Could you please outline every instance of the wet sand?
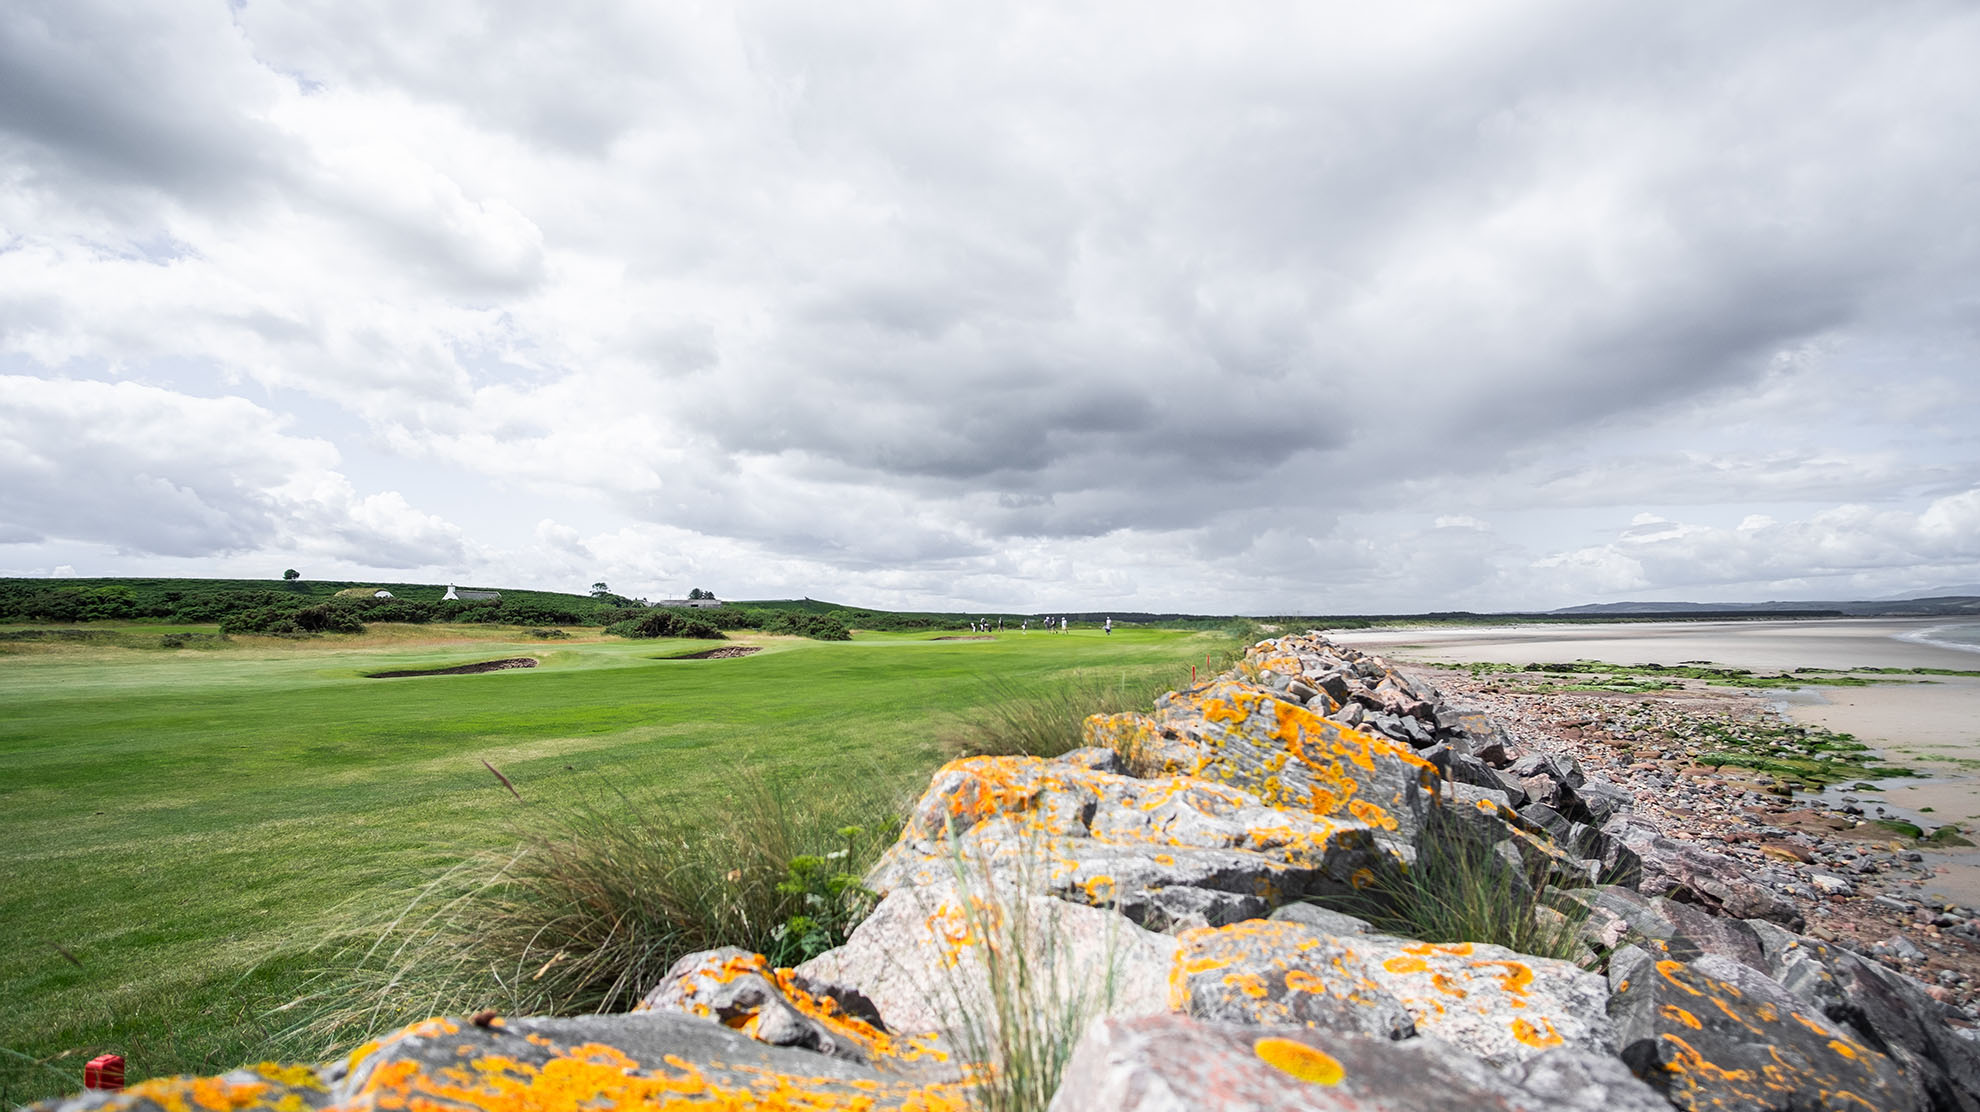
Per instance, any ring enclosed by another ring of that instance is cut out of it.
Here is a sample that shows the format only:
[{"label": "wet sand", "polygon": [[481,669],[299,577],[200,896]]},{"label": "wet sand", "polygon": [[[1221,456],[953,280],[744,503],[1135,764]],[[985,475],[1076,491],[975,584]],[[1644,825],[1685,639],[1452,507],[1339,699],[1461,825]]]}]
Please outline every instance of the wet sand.
[{"label": "wet sand", "polygon": [[[1348,631],[1328,634],[1335,641],[1388,655],[1400,661],[1525,663],[1588,660],[1619,664],[1708,662],[1717,666],[1769,671],[1811,667],[1840,669],[1878,667],[1980,670],[1980,654],[1911,639],[1950,624],[1975,624],[1970,620],[1940,618],[1562,625]],[[1814,687],[1751,691],[1754,697],[1772,701],[1793,720],[1853,734],[1892,760],[1928,774],[1924,780],[1887,780],[1883,791],[1859,793],[1925,819],[1928,825],[1953,822],[1980,831],[1980,677],[1905,677],[1867,687]],[[1980,903],[1980,855],[1969,852],[1933,857],[1948,868],[1937,888],[1970,904]]]}]

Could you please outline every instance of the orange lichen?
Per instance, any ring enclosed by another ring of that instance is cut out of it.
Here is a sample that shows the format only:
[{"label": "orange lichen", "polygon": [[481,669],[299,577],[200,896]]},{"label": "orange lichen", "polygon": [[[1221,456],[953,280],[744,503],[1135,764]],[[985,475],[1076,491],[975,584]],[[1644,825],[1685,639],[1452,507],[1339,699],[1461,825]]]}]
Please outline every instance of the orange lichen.
[{"label": "orange lichen", "polygon": [[1287,990],[1322,995],[1326,994],[1327,986],[1325,979],[1305,970],[1291,969],[1286,972],[1284,979]]},{"label": "orange lichen", "polygon": [[1540,1018],[1537,1025],[1524,1018],[1516,1018],[1511,1023],[1511,1030],[1514,1038],[1525,1045],[1538,1049],[1546,1049],[1562,1045],[1565,1041],[1546,1018]]},{"label": "orange lichen", "polygon": [[385,1112],[417,1112],[438,1107],[472,1108],[482,1112],[580,1112],[601,1108],[639,1108],[655,1112],[675,1110],[764,1108],[811,1112],[853,1112],[887,1104],[907,1112],[960,1112],[967,1106],[961,1086],[945,1083],[925,1084],[799,1076],[743,1066],[726,1067],[727,1080],[712,1079],[705,1070],[675,1056],[665,1056],[663,1067],[647,1068],[618,1049],[600,1044],[579,1044],[538,1065],[490,1053],[473,1061],[471,1070],[424,1068],[412,1059],[391,1062],[374,1071],[355,1101]]},{"label": "orange lichen", "polygon": [[1752,1071],[1724,1069],[1709,1061],[1685,1040],[1674,1034],[1663,1034],[1662,1038],[1677,1047],[1672,1060],[1665,1067],[1673,1072],[1686,1073],[1727,1082],[1752,1082],[1755,1078]]},{"label": "orange lichen", "polygon": [[1535,977],[1530,965],[1522,962],[1508,960],[1490,961],[1480,960],[1469,963],[1476,968],[1499,968],[1500,988],[1512,996],[1524,996]]},{"label": "orange lichen", "polygon": [[1672,1004],[1665,1004],[1659,1010],[1661,1015],[1665,1018],[1674,1022],[1680,1023],[1694,1030],[1702,1030],[1702,1023],[1696,1015],[1687,1010]]},{"label": "orange lichen", "polygon": [[1225,984],[1252,998],[1263,998],[1269,994],[1264,980],[1255,974],[1239,973],[1225,975],[1224,980]]},{"label": "orange lichen", "polygon": [[1345,1072],[1340,1062],[1329,1054],[1298,1041],[1279,1037],[1265,1037],[1254,1041],[1253,1051],[1261,1060],[1287,1074],[1304,1082],[1329,1086],[1337,1084],[1344,1078]]}]

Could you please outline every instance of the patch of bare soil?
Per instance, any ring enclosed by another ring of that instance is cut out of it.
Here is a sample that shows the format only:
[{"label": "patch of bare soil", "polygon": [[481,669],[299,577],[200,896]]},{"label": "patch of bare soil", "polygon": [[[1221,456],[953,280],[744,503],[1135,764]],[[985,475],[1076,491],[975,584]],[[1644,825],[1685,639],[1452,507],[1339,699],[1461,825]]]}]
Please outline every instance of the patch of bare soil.
[{"label": "patch of bare soil", "polygon": [[537,668],[538,662],[535,658],[521,657],[481,662],[436,669],[388,671],[368,674],[366,678],[401,678],[408,677],[476,674],[514,669]]},{"label": "patch of bare soil", "polygon": [[660,659],[679,660],[727,659],[748,656],[762,651],[760,646],[737,645],[711,649],[684,655],[665,657]]}]

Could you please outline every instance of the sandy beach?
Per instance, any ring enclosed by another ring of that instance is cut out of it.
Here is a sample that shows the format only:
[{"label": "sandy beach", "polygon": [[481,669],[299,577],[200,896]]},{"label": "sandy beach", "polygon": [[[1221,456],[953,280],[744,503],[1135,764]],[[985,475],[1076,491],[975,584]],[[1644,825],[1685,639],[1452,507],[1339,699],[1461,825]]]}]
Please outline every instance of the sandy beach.
[{"label": "sandy beach", "polygon": [[[1980,653],[1922,640],[1949,626],[1974,624],[1942,618],[1558,625],[1346,631],[1329,634],[1336,641],[1405,661],[1432,663],[1494,662],[1515,664],[1583,660],[1622,664],[1710,663],[1717,666],[1771,671],[1801,668],[1937,668],[1966,671],[1980,670]],[[1904,676],[1866,687],[1818,687],[1750,691],[1751,697],[1771,703],[1795,721],[1853,734],[1892,760],[1927,774],[1922,780],[1886,780],[1881,791],[1860,793],[1898,810],[1980,830],[1980,677]],[[1980,899],[1980,864],[1971,852],[1947,856],[1946,886],[1968,899]]]},{"label": "sandy beach", "polygon": [[1721,666],[1753,669],[1913,667],[1980,670],[1980,651],[1967,651],[1919,640],[1942,628],[1975,622],[1941,618],[1896,620],[1868,619],[1550,625],[1349,631],[1328,634],[1335,641],[1412,660],[1447,662],[1483,661],[1509,663],[1587,659],[1619,664],[1706,662]]}]

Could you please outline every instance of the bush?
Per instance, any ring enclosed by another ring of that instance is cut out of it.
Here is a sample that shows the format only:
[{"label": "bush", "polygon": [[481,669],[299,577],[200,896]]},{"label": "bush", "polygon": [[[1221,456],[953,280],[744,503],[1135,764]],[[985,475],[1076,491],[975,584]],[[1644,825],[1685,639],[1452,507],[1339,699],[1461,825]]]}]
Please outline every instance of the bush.
[{"label": "bush", "polygon": [[825,641],[849,641],[851,637],[850,631],[837,619],[829,615],[780,610],[771,612],[765,616],[761,628],[766,632],[798,636]]},{"label": "bush", "polygon": [[629,638],[662,638],[725,639],[723,634],[712,625],[693,616],[667,609],[653,609],[640,618],[615,623],[605,628],[606,633]]},{"label": "bush", "polygon": [[739,768],[726,783],[689,797],[645,789],[627,795],[615,784],[524,813],[517,823],[518,849],[473,857],[424,887],[396,916],[348,939],[312,994],[288,1005],[310,1017],[290,1032],[349,1044],[420,1017],[493,1007],[514,1014],[581,1014],[626,1011],[686,954],[729,945],[763,953],[776,965],[792,964],[839,943],[871,906],[872,897],[856,883],[892,839],[904,801],[882,796],[868,786],[880,778],[849,776],[831,783],[783,779]]},{"label": "bush", "polygon": [[312,633],[363,633],[364,626],[356,611],[348,605],[326,603],[303,608],[295,613],[293,621],[300,631]]}]

